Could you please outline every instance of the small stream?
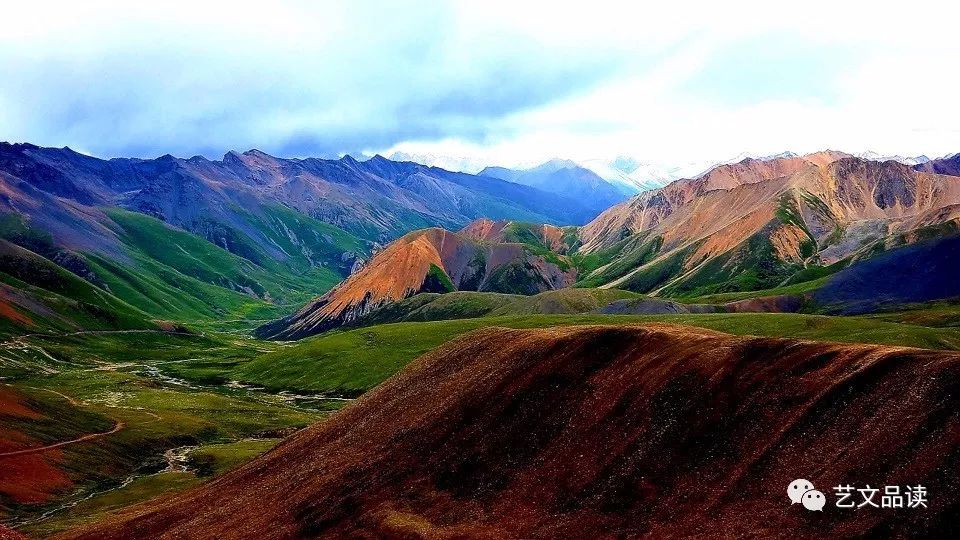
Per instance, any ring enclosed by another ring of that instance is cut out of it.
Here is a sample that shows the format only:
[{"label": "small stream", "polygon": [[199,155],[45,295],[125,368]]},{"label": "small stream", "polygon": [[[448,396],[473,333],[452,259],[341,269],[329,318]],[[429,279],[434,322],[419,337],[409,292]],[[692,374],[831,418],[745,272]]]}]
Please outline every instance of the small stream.
[{"label": "small stream", "polygon": [[[306,394],[287,391],[273,392],[263,387],[232,381],[219,385],[201,384],[166,374],[154,364],[131,364],[121,366],[130,372],[165,385],[187,390],[215,392],[238,398],[244,398],[271,405],[281,405],[311,412],[330,412],[343,406],[354,399],[318,393]],[[10,519],[3,524],[14,529],[39,523],[68,510],[83,502],[102,495],[125,488],[139,479],[159,474],[172,472],[185,473],[193,472],[189,465],[189,454],[197,449],[198,445],[187,445],[170,448],[163,451],[159,461],[156,457],[148,459],[139,469],[126,477],[116,485],[107,488],[75,493],[73,497],[37,515]]]},{"label": "small stream", "polygon": [[225,394],[234,397],[246,397],[262,403],[276,405],[281,404],[312,412],[327,412],[341,407],[355,399],[323,393],[302,393],[285,390],[274,392],[264,387],[243,383],[239,381],[231,381],[218,385],[202,384],[166,374],[155,365],[140,365],[132,372],[163,384],[200,391],[210,391]]},{"label": "small stream", "polygon": [[189,454],[198,448],[195,444],[167,449],[162,455],[166,467],[158,470],[156,460],[151,459],[135,472],[127,476],[117,485],[101,489],[94,489],[86,493],[82,492],[73,498],[47,510],[36,516],[28,518],[6,522],[4,524],[15,529],[21,527],[40,523],[51,517],[75,507],[83,502],[108,493],[126,488],[136,480],[159,474],[172,472],[185,473],[193,472],[189,467]]}]

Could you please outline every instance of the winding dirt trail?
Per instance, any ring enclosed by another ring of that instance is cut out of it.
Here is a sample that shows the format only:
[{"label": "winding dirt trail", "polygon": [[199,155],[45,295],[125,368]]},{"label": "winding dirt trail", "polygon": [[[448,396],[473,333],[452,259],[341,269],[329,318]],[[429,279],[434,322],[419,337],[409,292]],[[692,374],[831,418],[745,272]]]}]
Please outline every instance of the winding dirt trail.
[{"label": "winding dirt trail", "polygon": [[[73,439],[39,447],[30,448],[0,453],[0,458],[33,454],[44,452],[49,450],[66,446],[99,438],[119,432],[127,426],[123,421],[118,420],[112,429],[103,432],[87,434]],[[58,395],[68,401],[71,405],[80,407],[87,406],[80,402],[72,397],[57,391],[45,388],[29,387]],[[161,419],[159,415],[148,411],[142,411],[154,417],[156,422]]]},{"label": "winding dirt trail", "polygon": [[0,453],[0,458],[38,453],[65,446],[95,439],[115,433],[125,428],[125,423],[121,421],[117,421],[116,425],[111,430],[103,432],[88,434],[77,438],[40,447],[31,448],[8,452]]}]

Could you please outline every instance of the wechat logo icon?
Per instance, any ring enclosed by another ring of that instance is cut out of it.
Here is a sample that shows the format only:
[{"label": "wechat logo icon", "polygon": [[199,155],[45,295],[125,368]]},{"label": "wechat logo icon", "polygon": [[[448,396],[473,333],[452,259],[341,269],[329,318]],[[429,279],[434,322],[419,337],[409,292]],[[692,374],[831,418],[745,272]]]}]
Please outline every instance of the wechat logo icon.
[{"label": "wechat logo icon", "polygon": [[793,504],[801,503],[807,510],[814,511],[821,511],[826,504],[826,499],[823,493],[815,489],[813,483],[804,479],[797,479],[790,483],[787,489],[787,494]]}]

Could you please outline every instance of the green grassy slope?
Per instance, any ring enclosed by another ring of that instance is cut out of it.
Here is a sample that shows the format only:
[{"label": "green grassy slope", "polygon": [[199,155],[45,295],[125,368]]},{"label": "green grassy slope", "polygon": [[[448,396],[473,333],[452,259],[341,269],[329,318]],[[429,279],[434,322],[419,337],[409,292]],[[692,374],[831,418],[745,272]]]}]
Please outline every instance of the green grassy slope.
[{"label": "green grassy slope", "polygon": [[391,303],[354,321],[349,327],[365,327],[388,323],[433,321],[507,315],[560,314],[573,314],[588,313],[606,305],[615,300],[631,298],[642,298],[640,294],[614,289],[578,289],[570,288],[543,292],[530,296],[502,293],[459,291],[442,294],[434,293],[421,293],[400,301]]},{"label": "green grassy slope", "polygon": [[278,205],[248,216],[254,232],[268,239],[274,249],[271,254],[245,234],[220,224],[205,223],[200,227],[233,251],[223,248],[192,233],[168,225],[152,217],[115,208],[104,209],[126,253],[116,257],[92,252],[76,254],[57,245],[47,232],[34,228],[17,214],[0,215],[0,284],[6,285],[0,317],[0,333],[15,333],[24,331],[147,328],[152,317],[182,321],[223,321],[246,320],[246,326],[284,315],[332,287],[347,275],[355,257],[365,257],[369,244],[343,231]]},{"label": "green grassy slope", "polygon": [[887,344],[960,350],[960,328],[931,328],[858,317],[837,317],[790,314],[744,313],[740,314],[666,315],[641,316],[559,315],[508,316],[420,323],[398,323],[340,332],[334,332],[308,339],[238,366],[231,375],[237,379],[278,389],[283,388],[354,395],[366,391],[393,374],[416,357],[461,334],[481,327],[496,326],[523,328],[578,324],[619,324],[653,322],[668,322],[703,327],[740,335],[778,336],[829,341]]},{"label": "green grassy slope", "polygon": [[[201,371],[210,362],[227,367],[276,349],[277,345],[219,334],[197,335],[150,332],[128,333],[109,332],[89,334],[20,337],[18,348],[0,347],[0,378],[29,398],[31,407],[45,414],[45,419],[0,420],[0,425],[32,437],[32,446],[72,439],[79,435],[106,431],[123,421],[123,428],[105,437],[67,446],[50,458],[50,465],[69,476],[74,485],[55,489],[38,485],[51,498],[48,503],[21,503],[3,495],[6,486],[0,480],[0,519],[36,518],[61,506],[41,521],[24,526],[24,532],[41,536],[102,517],[103,513],[198,483],[198,478],[216,475],[249,459],[278,442],[281,436],[326,416],[326,411],[302,407],[281,396],[224,387],[209,387],[169,379],[166,368],[189,362]],[[200,446],[187,454],[188,472],[163,472],[168,466],[167,449]],[[119,489],[114,489],[132,473],[138,479]],[[76,506],[60,507],[71,500]]]},{"label": "green grassy slope", "polygon": [[[343,277],[344,271],[320,265],[310,266],[302,252],[294,251],[291,238],[299,237],[293,231],[287,238],[287,249],[301,255],[287,265],[253,251],[251,255],[259,264],[230,252],[188,232],[171,227],[153,217],[117,209],[110,209],[106,212],[118,226],[118,232],[132,260],[129,264],[91,253],[85,254],[91,267],[113,292],[131,304],[155,316],[180,320],[193,320],[209,318],[241,318],[262,319],[278,316],[332,287]],[[328,252],[322,252],[318,246],[342,245],[345,251],[362,249],[362,242],[346,233],[328,226],[317,233],[316,251],[303,249],[317,259],[333,256]],[[306,235],[304,230],[314,224],[279,210],[276,219]]]},{"label": "green grassy slope", "polygon": [[577,288],[548,291],[531,296],[520,296],[508,304],[494,310],[491,315],[523,315],[546,314],[573,314],[586,313],[604,306],[616,300],[632,298],[638,298],[642,296],[636,293],[615,289],[581,289]]},{"label": "green grassy slope", "polygon": [[147,315],[136,308],[59,266],[42,256],[4,240],[0,240],[0,300],[5,306],[4,312],[0,314],[0,334],[46,331],[66,331],[108,329],[154,328]]}]

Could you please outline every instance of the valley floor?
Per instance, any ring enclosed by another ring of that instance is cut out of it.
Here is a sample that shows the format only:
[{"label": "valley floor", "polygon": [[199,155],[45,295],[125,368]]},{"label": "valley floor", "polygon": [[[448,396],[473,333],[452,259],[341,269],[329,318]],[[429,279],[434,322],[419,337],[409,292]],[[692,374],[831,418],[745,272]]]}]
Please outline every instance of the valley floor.
[{"label": "valley floor", "polygon": [[168,492],[184,489],[236,466],[271,448],[283,437],[322,418],[346,402],[318,396],[271,392],[229,383],[211,385],[170,376],[169,366],[179,364],[201,365],[215,359],[220,363],[242,362],[275,349],[276,345],[219,334],[204,336],[161,333],[98,332],[72,335],[10,338],[0,345],[0,419],[0,518],[4,524],[32,535],[42,536],[99,518],[102,514]]},{"label": "valley floor", "polygon": [[779,336],[806,340],[835,341],[960,350],[960,312],[954,304],[940,304],[909,311],[858,317],[757,313],[632,316],[610,315],[533,315],[390,324],[333,332],[292,343],[259,341],[236,334],[217,333],[111,332],[10,337],[0,347],[0,523],[39,538],[103,518],[108,513],[161,495],[189,488],[239,465],[268,450],[291,432],[322,419],[388,378],[421,355],[462,334],[484,327],[535,328],[552,326],[670,322],[706,328],[739,335]]}]

